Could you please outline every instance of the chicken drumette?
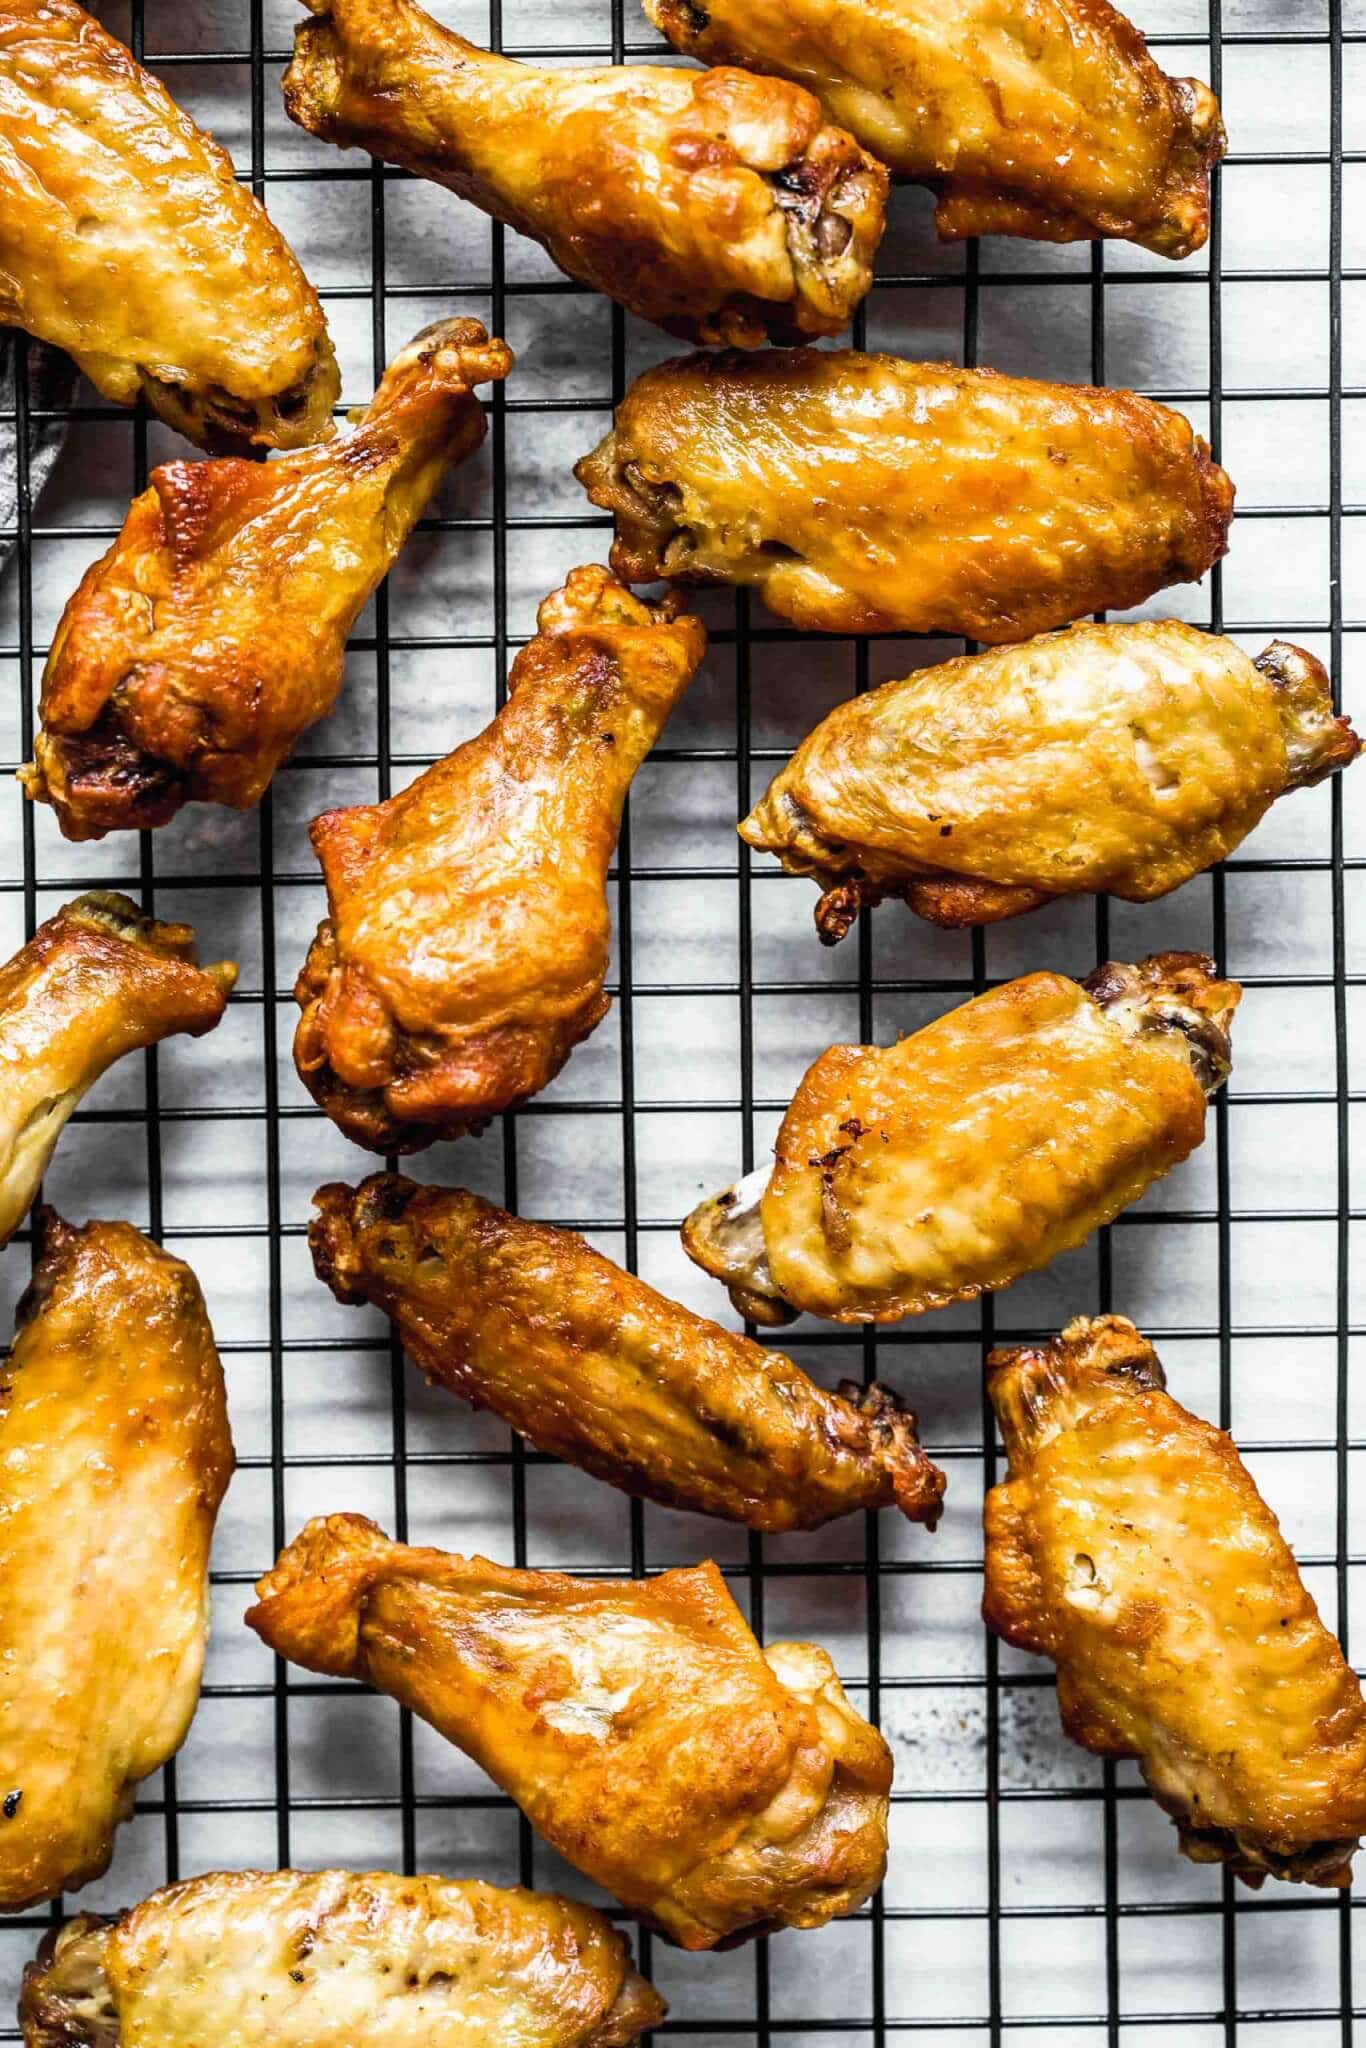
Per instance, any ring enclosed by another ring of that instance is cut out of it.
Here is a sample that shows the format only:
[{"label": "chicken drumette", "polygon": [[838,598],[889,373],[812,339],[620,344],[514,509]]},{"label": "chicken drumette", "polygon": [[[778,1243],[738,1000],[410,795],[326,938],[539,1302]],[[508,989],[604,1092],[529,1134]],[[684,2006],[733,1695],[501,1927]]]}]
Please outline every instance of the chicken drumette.
[{"label": "chicken drumette", "polygon": [[286,110],[304,129],[342,146],[356,145],[448,188],[543,244],[562,269],[680,337],[745,346],[839,333],[872,282],[872,257],[882,232],[887,173],[848,136],[825,122],[818,100],[798,86],[732,69],[698,73],[656,66],[556,69],[521,64],[480,49],[438,23],[412,0],[307,0],[314,17],[297,30],[295,54],[284,81]]},{"label": "chicken drumette", "polygon": [[1166,257],[1181,258],[1202,247],[1208,234],[1210,172],[1226,146],[1217,100],[1203,80],[1167,77],[1149,55],[1141,33],[1105,0],[784,0],[645,0],[645,11],[677,48],[711,63],[732,62],[799,80],[818,95],[827,111],[897,173],[931,185],[939,196],[936,219],[941,236],[1016,235],[1061,242],[1096,237],[1123,237]]},{"label": "chicken drumette", "polygon": [[1195,954],[1163,954],[1133,966],[1108,962],[1083,983],[1045,971],[996,987],[890,1047],[838,1045],[819,1056],[800,1083],[778,1135],[775,1163],[697,1207],[684,1226],[684,1245],[696,1262],[727,1284],[736,1307],[757,1321],[774,1325],[805,1311],[839,1322],[883,1322],[999,1289],[1082,1243],[1203,1141],[1207,1097],[1224,1081],[1232,1062],[1227,1027],[1241,992],[1237,984],[1213,978],[1213,962]]},{"label": "chicken drumette", "polygon": [[512,665],[508,701],[488,728],[385,803],[325,813],[311,829],[328,888],[330,916],[320,927],[295,989],[302,1013],[295,1040],[295,1063],[310,1092],[349,1136],[376,1151],[411,1152],[443,1137],[455,1137],[544,1087],[611,1006],[603,989],[610,935],[605,878],[629,784],[701,660],[706,638],[698,621],[640,603],[601,567],[580,568],[539,608],[539,633]]},{"label": "chicken drumette", "polygon": [[235,460],[169,463],[156,471],[110,551],[89,569],[65,611],[45,671],[34,763],[20,773],[29,796],[52,804],[67,839],[163,824],[189,799],[247,807],[257,802],[304,729],[331,709],[341,684],[347,635],[374,588],[392,564],[446,467],[478,449],[486,426],[473,386],[507,375],[511,354],[473,321],[453,320],[428,329],[396,357],[356,432],[266,465]]},{"label": "chicken drumette", "polygon": [[336,1184],[319,1189],[310,1238],[316,1270],[341,1301],[376,1303],[394,1320],[408,1352],[428,1377],[503,1418],[530,1442],[633,1494],[766,1530],[815,1527],[843,1513],[895,1504],[912,1520],[936,1522],[945,1480],[917,1444],[914,1419],[887,1388],[845,1384],[832,1396],[789,1360],[695,1315],[605,1259],[574,1233],[523,1221],[462,1190],[422,1188],[396,1175],[375,1175],[356,1189]]},{"label": "chicken drumette", "polygon": [[105,397],[129,405],[141,395],[169,424],[203,446],[303,447],[330,434],[339,378],[319,299],[260,203],[235,177],[228,155],[193,123],[149,73],[74,0],[0,0],[0,318],[66,350]]},{"label": "chicken drumette", "polygon": [[878,1885],[885,1864],[891,1757],[881,1736],[850,1707],[828,1656],[812,1645],[780,1642],[761,1651],[711,1562],[647,1581],[593,1582],[550,1572],[522,1571],[393,1542],[364,1517],[340,1515],[311,1522],[257,1587],[261,1601],[246,1618],[274,1650],[311,1670],[366,1680],[411,1708],[480,1763],[562,1856],[689,1949],[781,1927],[814,1927],[860,1906]]},{"label": "chicken drumette", "polygon": [[1226,550],[1233,486],[1182,415],[1128,391],[1062,385],[859,352],[801,350],[756,356],[700,355],[664,362],[638,377],[617,409],[613,429],[575,471],[592,501],[617,515],[612,565],[626,580],[753,585],[772,609],[805,629],[835,632],[914,631],[958,634],[991,643],[1022,639],[1100,609],[1126,609],[1173,582],[1199,578]]},{"label": "chicken drumette", "polygon": [[1075,1322],[1049,1344],[993,1353],[987,1381],[1009,1460],[1009,1477],[990,1492],[986,1505],[985,1618],[1009,1643],[1055,1661],[1062,1721],[1071,1738],[1100,1755],[1138,1759],[1151,1793],[1177,1823],[1182,1850],[1196,1862],[1222,1862],[1255,1888],[1269,1875],[1324,1886],[1344,1886],[1366,1821],[1366,1710],[1359,1683],[1302,1583],[1293,1555],[1230,1438],[1170,1398],[1157,1355],[1130,1322],[1109,1316]]},{"label": "chicken drumette", "polygon": [[40,1213],[41,1256],[18,1312],[18,1330],[0,1389],[0,1908],[10,1913],[100,1876],[109,1861],[116,1825],[131,1813],[134,1786],[165,1763],[184,1739],[197,1701],[207,1632],[209,1545],[233,1463],[222,1373],[200,1290],[192,1272],[125,1223],[93,1223],[75,1230],[46,1210]]},{"label": "chicken drumette", "polygon": [[26,2048],[200,2048],[210,2042],[278,2048],[543,2048],[625,2048],[664,2017],[664,2003],[632,1965],[626,1940],[596,1910],[557,1896],[427,1876],[281,1870],[216,1873],[165,1888],[111,1921],[83,1915],[50,1934],[25,1974],[20,2014]]},{"label": "chicken drumette", "polygon": [[863,905],[898,895],[929,922],[952,927],[1009,918],[1062,894],[1103,892],[1140,902],[1166,894],[1235,849],[1281,793],[1317,783],[1354,760],[1361,744],[1345,719],[1334,718],[1330,678],[1312,654],[1276,641],[1255,662],[1231,641],[1173,621],[1149,624],[1091,625],[914,673],[839,705],[804,742],[739,829],[749,845],[777,854],[788,871],[814,876],[824,888],[815,921],[827,944],[842,939]]}]

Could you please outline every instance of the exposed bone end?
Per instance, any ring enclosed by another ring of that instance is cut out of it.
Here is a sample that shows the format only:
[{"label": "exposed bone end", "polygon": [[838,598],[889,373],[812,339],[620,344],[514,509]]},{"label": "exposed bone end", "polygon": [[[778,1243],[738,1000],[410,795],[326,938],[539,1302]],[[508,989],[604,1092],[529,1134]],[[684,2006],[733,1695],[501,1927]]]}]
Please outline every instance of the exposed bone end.
[{"label": "exposed bone end", "polygon": [[63,837],[72,842],[102,839],[110,831],[154,829],[170,821],[190,795],[186,778],[175,766],[146,752],[116,730],[116,721],[109,718],[80,736],[40,731],[34,739],[34,760],[18,769],[18,779],[28,799],[51,805]]},{"label": "exposed bone end", "polygon": [[875,1381],[865,1387],[853,1381],[841,1381],[836,1391],[864,1418],[877,1460],[891,1482],[895,1502],[901,1514],[933,1531],[939,1523],[946,1484],[945,1475],[931,1460],[919,1442],[917,1417],[893,1389]]},{"label": "exposed bone end", "polygon": [[1256,658],[1255,666],[1268,678],[1276,692],[1287,756],[1287,790],[1313,786],[1351,764],[1361,750],[1361,741],[1346,718],[1334,716],[1331,683],[1327,670],[1312,654],[1289,643],[1276,640]]},{"label": "exposed bone end", "polygon": [[19,2005],[19,2016],[25,2048],[115,2048],[120,2039],[120,2025],[113,1994],[104,1969],[104,1954],[113,1920],[83,1914],[46,1935],[35,1959],[25,1969]]},{"label": "exposed bone end", "polygon": [[738,1313],[762,1327],[779,1328],[793,1321],[799,1313],[778,1291],[769,1266],[760,1205],[772,1171],[771,1165],[751,1173],[722,1194],[703,1200],[686,1219],[681,1231],[683,1246],[693,1261],[724,1284]]},{"label": "exposed bone end", "polygon": [[1113,1314],[1094,1318],[1076,1318],[1048,1343],[995,1349],[987,1359],[987,1387],[1010,1459],[1031,1453],[1083,1416],[1099,1399],[1108,1398],[1117,1382],[1133,1389],[1164,1389],[1165,1375],[1155,1350],[1128,1319]]},{"label": "exposed bone end", "polygon": [[1329,1839],[1296,1849],[1278,1847],[1275,1843],[1242,1831],[1196,1826],[1154,1791],[1176,1822],[1181,1852],[1191,1861],[1202,1864],[1225,1864],[1248,1888],[1259,1891],[1268,1875],[1321,1888],[1344,1888],[1352,1881],[1352,1859],[1360,1845],[1359,1838]]},{"label": "exposed bone end", "polygon": [[1178,1032],[1184,1035],[1192,1069],[1207,1096],[1216,1092],[1231,1072],[1232,1052],[1229,1027],[1243,990],[1237,982],[1217,978],[1214,962],[1207,956],[1183,951],[1153,955],[1133,965],[1113,961],[1102,964],[1082,984],[1092,999],[1131,1035]]},{"label": "exposed bone end", "polygon": [[151,409],[185,437],[212,454],[239,454],[253,447],[281,450],[309,447],[332,437],[336,430],[332,414],[340,394],[340,374],[330,336],[324,330],[317,336],[311,361],[301,375],[281,392],[254,396],[239,395],[217,385],[198,389],[149,367],[139,366],[139,385]]}]

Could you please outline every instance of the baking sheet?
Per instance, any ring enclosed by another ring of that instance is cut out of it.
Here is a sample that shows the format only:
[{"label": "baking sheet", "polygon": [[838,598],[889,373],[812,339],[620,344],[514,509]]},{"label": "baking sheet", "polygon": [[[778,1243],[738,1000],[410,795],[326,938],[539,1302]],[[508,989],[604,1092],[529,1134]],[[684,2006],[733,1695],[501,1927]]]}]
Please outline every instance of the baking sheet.
[{"label": "baking sheet", "polygon": [[[693,2048],[849,2041],[1127,2043],[1314,2044],[1351,2038],[1342,2001],[1358,2000],[1348,1903],[1271,1881],[1257,1898],[1186,1862],[1129,1768],[1109,1770],[1061,1739],[1047,1669],[988,1643],[980,1625],[981,1345],[1113,1304],[1158,1340],[1177,1397],[1234,1428],[1324,1610],[1361,1645],[1366,1286],[1344,1236],[1366,1163],[1366,798],[1354,777],[1281,804],[1224,871],[1148,908],[1067,903],[977,937],[935,933],[892,904],[834,952],[815,942],[812,886],[740,856],[735,817],[821,713],[852,690],[959,650],[953,642],[804,640],[729,593],[700,602],[714,639],[704,670],[636,782],[619,871],[613,1013],[542,1098],[482,1137],[420,1155],[409,1170],[578,1227],[689,1305],[725,1319],[725,1297],[682,1257],[677,1220],[766,1146],[804,1065],[830,1041],[912,1029],[989,979],[1183,945],[1213,949],[1250,990],[1235,1025],[1236,1068],[1205,1147],[1098,1242],[997,1298],[866,1338],[802,1321],[783,1341],[827,1383],[867,1362],[911,1399],[950,1482],[947,1516],[933,1539],[889,1516],[775,1540],[639,1505],[515,1446],[500,1426],[421,1386],[373,1311],[340,1308],[313,1278],[302,1233],[315,1185],[374,1165],[312,1110],[290,1064],[293,979],[324,902],[305,828],[317,810],[395,788],[484,723],[541,596],[608,543],[569,470],[606,427],[615,388],[672,345],[560,279],[540,252],[445,194],[318,143],[287,124],[277,89],[295,14],[285,0],[102,8],[259,187],[326,301],[350,405],[368,400],[381,363],[424,323],[457,305],[503,332],[519,356],[482,456],[449,481],[355,636],[342,703],[306,740],[259,816],[190,808],[153,838],[74,847],[0,785],[0,941],[5,955],[77,888],[111,882],[198,926],[203,957],[237,957],[242,981],[219,1031],[118,1065],[63,1139],[46,1190],[66,1215],[124,1215],[158,1232],[199,1271],[225,1355],[240,1466],[220,1520],[204,1701],[176,1766],[144,1786],[109,1873],[78,1905],[114,1909],[177,1874],[288,1860],[519,1878],[593,1897],[460,1755],[381,1699],[281,1670],[240,1622],[252,1580],[309,1513],[355,1508],[418,1540],[539,1566],[628,1571],[717,1556],[762,1633],[824,1642],[857,1702],[877,1713],[898,1757],[887,1884],[874,1909],[824,1930],[700,1958],[647,1942],[647,1963]],[[1366,170],[1366,0],[1156,0],[1139,14],[1166,68],[1216,80],[1234,143],[1211,247],[1177,268],[1125,246],[939,248],[926,195],[900,189],[859,337],[867,346],[1137,387],[1177,403],[1216,440],[1240,490],[1232,553],[1220,572],[1145,609],[1226,627],[1253,652],[1284,630],[1341,669],[1346,709],[1366,721],[1361,638],[1366,614]],[[21,760],[42,653],[80,571],[106,547],[149,463],[188,452],[167,430],[114,413],[83,387],[66,447],[35,511],[29,563],[0,574],[0,759]],[[441,19],[523,55],[645,56],[658,45],[628,0],[443,5]],[[0,2021],[48,1917],[0,1924]],[[31,1262],[26,1240],[0,1254],[0,1309],[7,1318]]]}]

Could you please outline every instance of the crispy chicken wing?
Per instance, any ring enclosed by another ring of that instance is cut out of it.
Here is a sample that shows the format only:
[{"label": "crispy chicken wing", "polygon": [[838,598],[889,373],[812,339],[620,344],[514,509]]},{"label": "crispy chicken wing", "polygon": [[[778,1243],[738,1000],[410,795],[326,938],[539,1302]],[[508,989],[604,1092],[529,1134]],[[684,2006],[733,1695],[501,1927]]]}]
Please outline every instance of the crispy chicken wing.
[{"label": "crispy chicken wing", "polygon": [[331,917],[321,924],[295,989],[302,1013],[295,1040],[296,1066],[316,1100],[352,1139],[379,1152],[409,1152],[467,1131],[544,1087],[611,1006],[603,990],[610,936],[605,878],[629,784],[703,656],[704,630],[669,604],[647,608],[597,566],[579,569],[539,608],[539,633],[512,664],[508,701],[488,728],[384,803],[330,812],[313,821],[312,838],[326,878]]},{"label": "crispy chicken wing", "polygon": [[196,1037],[217,1025],[238,972],[232,963],[196,966],[193,929],[148,918],[124,895],[93,891],[63,906],[0,971],[0,1243],[7,1241],[27,1214],[65,1123],[90,1087],[120,1056],[182,1031]]},{"label": "crispy chicken wing", "polygon": [[989,1388],[1008,1454],[1009,1476],[987,1496],[984,1616],[1011,1644],[1056,1662],[1062,1723],[1073,1740],[1101,1755],[1138,1758],[1150,1791],[1177,1823],[1183,1852],[1196,1862],[1223,1862],[1254,1888],[1269,1874],[1322,1886],[1344,1886],[1366,1821],[1366,1709],[1358,1682],[1302,1584],[1294,1558],[1230,1438],[1171,1399],[1155,1352],[1129,1321],[1109,1316],[1075,1321],[1047,1346],[997,1351],[989,1361]]},{"label": "crispy chicken wing", "polygon": [[788,1359],[700,1318],[602,1257],[575,1233],[523,1221],[462,1190],[431,1189],[386,1173],[354,1189],[337,1183],[318,1190],[309,1235],[316,1270],[340,1301],[374,1303],[394,1320],[406,1349],[428,1378],[498,1415],[534,1445],[632,1493],[677,1508],[706,1512],[764,1530],[816,1527],[843,1513],[895,1504],[912,1520],[936,1522],[945,1480],[918,1445],[914,1419],[887,1388],[846,1383],[828,1395]]},{"label": "crispy chicken wing", "polygon": [[637,378],[616,412],[614,428],[575,469],[592,502],[617,515],[612,565],[625,580],[753,585],[771,609],[805,629],[846,633],[890,630],[953,633],[992,643],[1022,639],[1098,609],[1126,609],[1173,582],[1199,578],[1226,550],[1233,486],[1183,416],[1130,392],[1051,384],[862,352],[801,350],[753,357],[697,355],[660,364]]},{"label": "crispy chicken wing", "polygon": [[187,799],[253,806],[306,727],[332,709],[342,679],[346,639],[367,599],[393,562],[446,467],[474,453],[485,436],[484,414],[472,387],[507,375],[512,356],[474,321],[454,319],[427,330],[395,358],[356,433],[266,465],[236,460],[168,464],[156,471],[110,551],[88,570],[61,621],[46,668],[34,762],[20,774],[29,796],[53,804],[64,836],[75,841],[166,823]]},{"label": "crispy chicken wing", "polygon": [[1149,624],[1075,626],[1067,632],[918,672],[839,705],[809,736],[738,830],[751,846],[775,853],[790,872],[815,876],[823,888],[815,923],[826,944],[844,937],[862,906],[898,895],[926,920],[945,926],[986,923],[1030,910],[1058,895],[1106,891],[1137,902],[1167,894],[1235,848],[1283,792],[1316,783],[1353,761],[1361,746],[1346,719],[1334,718],[1329,677],[1313,655],[1276,641],[1255,662],[1231,641],[1167,620]]},{"label": "crispy chicken wing", "polygon": [[1132,966],[1108,962],[1083,983],[1043,971],[997,987],[887,1048],[839,1044],[820,1056],[802,1079],[778,1134],[774,1164],[697,1207],[684,1226],[683,1242],[693,1260],[727,1284],[736,1308],[770,1325],[806,1311],[838,1322],[884,1322],[999,1289],[1079,1245],[1201,1144],[1207,1099],[1225,1079],[1232,1062],[1227,1028],[1241,992],[1236,983],[1213,979],[1213,963],[1199,955],[1170,952]]},{"label": "crispy chicken wing", "polygon": [[203,2048],[210,2042],[240,2048],[578,2048],[625,2048],[664,2016],[664,2002],[632,1965],[627,1942],[599,1912],[565,1898],[468,1881],[374,1873],[278,1871],[212,1874],[167,1887],[111,1921],[83,1915],[49,1934],[25,1973],[20,2015],[26,2048]]},{"label": "crispy chicken wing", "polygon": [[18,1331],[0,1388],[0,1706],[0,1910],[11,1912],[99,1877],[109,1862],[116,1825],[132,1811],[133,1788],[180,1748],[196,1705],[207,1631],[209,1544],[233,1464],[222,1373],[199,1287],[192,1272],[125,1223],[93,1223],[76,1230],[40,1211],[41,1257],[18,1311]]},{"label": "crispy chicken wing", "polygon": [[315,17],[300,28],[284,86],[287,111],[307,131],[345,147],[356,145],[448,188],[543,245],[562,269],[681,337],[746,346],[840,333],[872,282],[872,257],[882,234],[887,173],[845,133],[825,123],[818,100],[800,87],[730,69],[697,73],[661,67],[551,69],[522,64],[479,49],[432,19],[414,0],[305,0]]},{"label": "crispy chicken wing", "polygon": [[73,0],[0,0],[0,323],[17,325],[66,350],[106,399],[131,405],[141,393],[164,420],[202,446],[300,447],[328,436],[340,380],[318,297],[260,203],[235,178],[230,160],[115,39]]},{"label": "crispy chicken wing", "polygon": [[864,1903],[880,1881],[886,1854],[891,1757],[880,1735],[852,1710],[826,1653],[808,1644],[780,1643],[761,1651],[711,1562],[644,1581],[594,1582],[550,1572],[523,1571],[392,1542],[363,1517],[339,1515],[311,1522],[262,1581],[248,1621],[276,1652],[313,1671],[364,1679],[412,1709],[481,1764],[559,1853],[686,1948],[702,1949],[778,1926],[815,1927]]},{"label": "crispy chicken wing", "polygon": [[645,12],[678,49],[710,62],[733,62],[798,80],[818,95],[829,114],[900,174],[931,185],[939,195],[936,219],[941,236],[1016,235],[1058,241],[1121,236],[1166,257],[1182,258],[1202,246],[1208,234],[1210,170],[1226,146],[1217,100],[1204,81],[1166,76],[1148,54],[1142,35],[1105,0],[786,0],[645,0]]}]

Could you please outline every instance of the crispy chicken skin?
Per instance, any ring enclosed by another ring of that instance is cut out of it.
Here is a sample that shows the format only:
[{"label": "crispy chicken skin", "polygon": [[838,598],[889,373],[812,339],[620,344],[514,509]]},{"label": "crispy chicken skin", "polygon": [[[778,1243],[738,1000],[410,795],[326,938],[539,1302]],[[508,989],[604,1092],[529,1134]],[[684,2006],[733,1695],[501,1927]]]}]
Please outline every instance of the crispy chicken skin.
[{"label": "crispy chicken skin", "polygon": [[260,203],[235,179],[230,157],[179,108],[159,83],[74,0],[0,0],[0,323],[16,325],[67,351],[106,399],[130,405],[141,395],[166,422],[202,446],[301,447],[328,436],[340,380],[318,297]]},{"label": "crispy chicken skin", "polygon": [[646,1580],[598,1583],[395,1544],[363,1516],[339,1515],[311,1521],[258,1586],[260,1601],[246,1619],[276,1652],[313,1671],[365,1680],[413,1710],[474,1759],[514,1799],[558,1853],[686,1948],[703,1949],[779,1927],[815,1927],[864,1903],[880,1881],[886,1855],[891,1757],[880,1735],[852,1710],[826,1653],[808,1644],[780,1643],[761,1651],[712,1562]]},{"label": "crispy chicken skin", "polygon": [[626,581],[725,582],[755,587],[772,610],[808,630],[942,632],[993,643],[1023,639],[1098,609],[1126,609],[1171,583],[1198,578],[1226,551],[1233,487],[1181,414],[1129,392],[1054,384],[852,351],[800,350],[759,356],[693,355],[648,369],[628,390],[608,435],[575,469],[592,502],[617,516],[612,565]]},{"label": "crispy chicken skin", "polygon": [[75,841],[164,823],[189,799],[245,807],[256,804],[303,731],[331,709],[341,684],[347,636],[376,585],[389,569],[447,466],[473,455],[485,436],[485,419],[473,386],[508,374],[511,353],[473,320],[450,320],[427,330],[397,356],[354,434],[266,465],[234,459],[167,464],[156,471],[110,551],[89,569],[63,614],[44,675],[35,761],[20,774],[29,796],[53,804],[64,836]]},{"label": "crispy chicken skin", "polygon": [[611,1006],[603,990],[611,934],[605,879],[630,782],[703,657],[704,628],[669,602],[648,608],[596,566],[578,569],[539,609],[537,637],[518,654],[508,679],[508,701],[488,727],[387,802],[326,813],[313,822],[312,837],[327,883],[330,917],[321,924],[295,988],[302,1013],[295,1040],[295,1065],[314,1097],[349,1137],[377,1152],[406,1153],[460,1135],[544,1087]]},{"label": "crispy chicken skin", "polygon": [[929,922],[949,926],[993,922],[1067,894],[1108,892],[1135,902],[1163,896],[1232,851],[1282,793],[1319,782],[1355,759],[1361,744],[1346,720],[1334,717],[1329,676],[1312,654],[1276,641],[1255,662],[1231,641],[1174,621],[1074,627],[1067,632],[922,670],[839,705],[802,744],[739,829],[742,839],[823,885],[815,923],[826,944],[843,938],[863,906],[897,895]]},{"label": "crispy chicken skin", "polygon": [[1012,1645],[1055,1661],[1063,1726],[1075,1741],[1100,1755],[1138,1759],[1150,1791],[1177,1823],[1183,1853],[1198,1863],[1224,1863],[1253,1888],[1270,1875],[1322,1886],[1344,1886],[1366,1821],[1366,1709],[1358,1682],[1302,1584],[1296,1562],[1230,1438],[1171,1399],[1155,1352],[1130,1321],[1110,1316],[1076,1320],[1047,1345],[997,1351],[989,1360],[988,1384],[1009,1459],[1008,1476],[987,1497],[984,1617]]},{"label": "crispy chicken skin", "polygon": [[161,1890],[113,1920],[84,1915],[51,1932],[25,1974],[19,2014],[26,2048],[203,2048],[211,2041],[246,2048],[503,2048],[625,2048],[664,2016],[664,2002],[632,1965],[627,1942],[598,1911],[562,1897],[468,1881],[374,1873],[278,1870],[208,1874]]},{"label": "crispy chicken skin", "polygon": [[218,1024],[238,970],[226,961],[203,969],[195,963],[194,933],[188,925],[162,923],[143,914],[127,897],[113,892],[91,892],[70,902],[38,928],[32,940],[0,970],[0,1243],[8,1241],[27,1213],[64,1126],[86,1092],[117,1058],[182,1031],[196,1037]]},{"label": "crispy chicken skin", "polygon": [[295,54],[284,81],[286,109],[299,126],[342,147],[357,146],[450,189],[544,246],[563,270],[681,338],[751,346],[840,333],[872,282],[872,259],[883,230],[887,173],[844,132],[827,124],[817,99],[798,86],[732,69],[698,73],[661,67],[549,69],[515,62],[477,48],[437,22],[412,0],[306,0],[314,17],[296,31]]},{"label": "crispy chicken skin", "polygon": [[209,1545],[233,1463],[222,1372],[198,1284],[190,1270],[125,1223],[93,1223],[76,1230],[45,1209],[38,1214],[42,1254],[17,1313],[17,1333],[0,1388],[0,1753],[0,1910],[10,1913],[92,1880],[108,1866],[116,1827],[132,1810],[133,1788],[180,1748],[196,1705],[207,1632]]},{"label": "crispy chicken skin", "polygon": [[1017,235],[1058,242],[1120,236],[1166,257],[1181,258],[1203,246],[1209,229],[1209,173],[1226,146],[1217,100],[1202,80],[1165,76],[1131,22],[1101,0],[783,0],[645,0],[645,12],[676,48],[710,63],[727,62],[798,79],[818,95],[828,114],[897,172],[935,188],[940,236]]},{"label": "crispy chicken skin", "polygon": [[846,1383],[832,1396],[789,1360],[689,1312],[599,1255],[578,1234],[517,1219],[466,1191],[425,1188],[383,1173],[354,1188],[335,1183],[318,1190],[309,1236],[316,1271],[340,1301],[375,1303],[393,1320],[409,1354],[430,1380],[499,1415],[531,1443],[634,1495],[770,1530],[816,1527],[843,1513],[895,1504],[913,1521],[937,1522],[945,1479],[917,1444],[914,1419],[887,1388]]},{"label": "crispy chicken skin", "polygon": [[779,1131],[774,1164],[698,1207],[684,1224],[683,1243],[693,1260],[727,1284],[736,1308],[761,1323],[780,1323],[803,1311],[840,1323],[886,1322],[1002,1288],[1081,1243],[1194,1150],[1204,1138],[1206,1101],[1231,1068],[1228,1024],[1241,994],[1238,984],[1214,979],[1213,963],[1199,954],[1168,953],[1137,964],[1106,963],[1082,984],[1056,973],[1039,972],[996,987],[888,1048],[839,1044],[821,1055],[803,1077]]}]

